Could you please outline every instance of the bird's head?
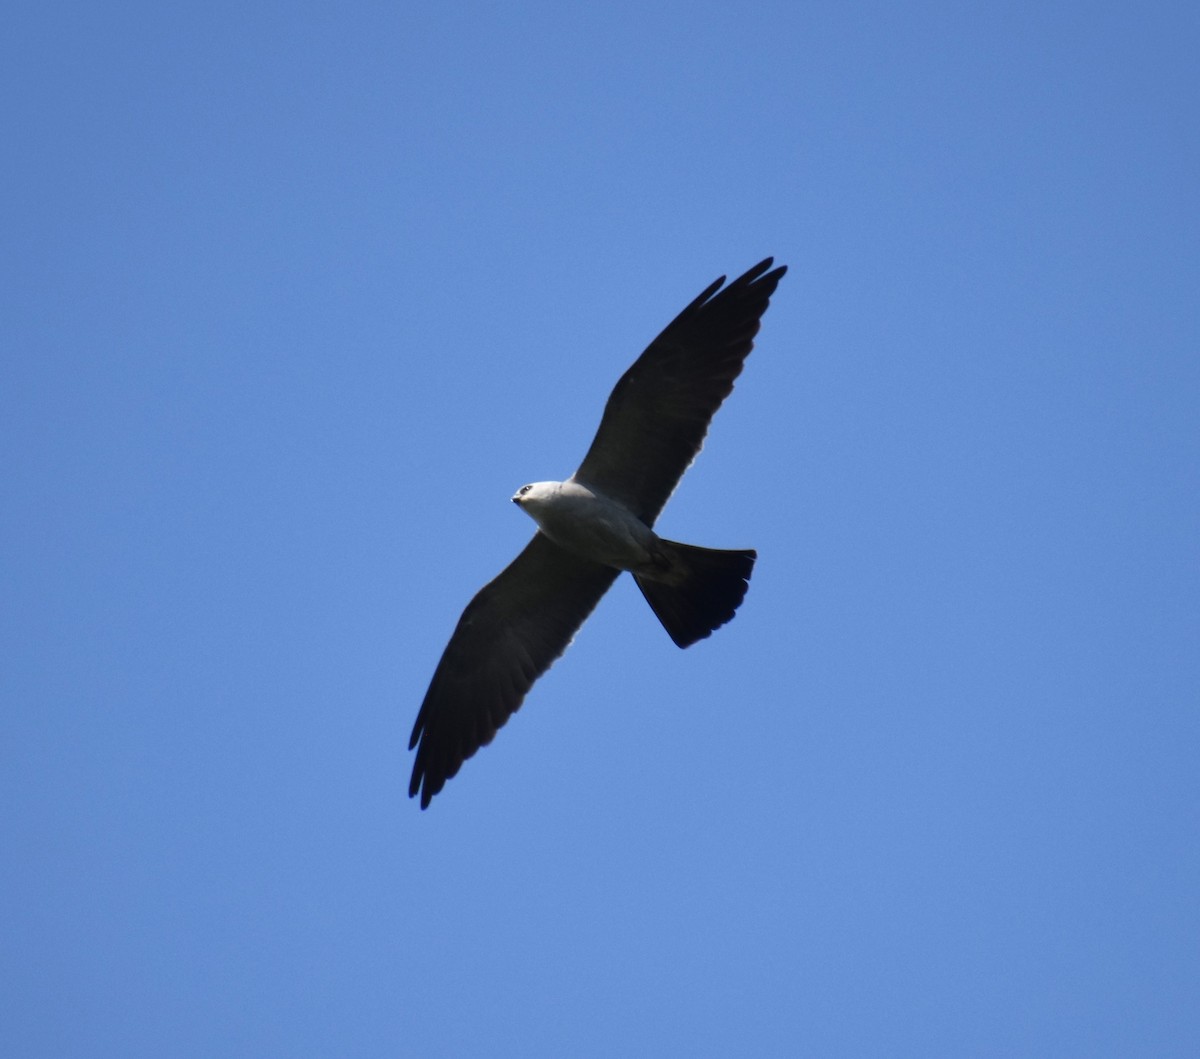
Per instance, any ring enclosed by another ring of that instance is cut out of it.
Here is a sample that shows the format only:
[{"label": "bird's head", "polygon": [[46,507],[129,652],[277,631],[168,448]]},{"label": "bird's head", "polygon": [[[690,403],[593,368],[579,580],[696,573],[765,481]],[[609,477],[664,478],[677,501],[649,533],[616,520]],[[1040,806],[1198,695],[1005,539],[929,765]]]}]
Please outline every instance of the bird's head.
[{"label": "bird's head", "polygon": [[535,508],[555,494],[562,487],[560,482],[537,482],[524,485],[511,497],[512,502],[523,507]]}]

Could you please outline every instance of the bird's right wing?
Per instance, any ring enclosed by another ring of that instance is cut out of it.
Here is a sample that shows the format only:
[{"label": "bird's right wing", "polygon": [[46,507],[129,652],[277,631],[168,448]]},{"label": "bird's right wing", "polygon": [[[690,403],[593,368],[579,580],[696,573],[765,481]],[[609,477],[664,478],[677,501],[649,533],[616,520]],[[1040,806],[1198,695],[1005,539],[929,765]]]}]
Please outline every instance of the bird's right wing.
[{"label": "bird's right wing", "polygon": [[565,650],[580,627],[618,575],[618,570],[575,556],[556,545],[539,531],[515,560],[477,594],[464,611],[438,665],[414,725],[409,747],[417,749],[409,790],[410,798],[420,791],[423,810],[465,761],[489,741],[520,705],[533,684]]}]

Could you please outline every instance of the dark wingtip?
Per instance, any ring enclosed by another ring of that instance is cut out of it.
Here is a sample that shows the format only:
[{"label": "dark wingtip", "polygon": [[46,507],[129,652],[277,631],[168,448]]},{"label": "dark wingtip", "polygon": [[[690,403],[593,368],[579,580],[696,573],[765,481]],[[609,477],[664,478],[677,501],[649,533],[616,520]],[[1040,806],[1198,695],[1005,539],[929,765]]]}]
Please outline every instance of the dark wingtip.
[{"label": "dark wingtip", "polygon": [[409,797],[413,798],[420,794],[420,810],[427,809],[436,790],[432,789],[429,776],[415,768],[409,784]]},{"label": "dark wingtip", "polygon": [[787,271],[787,265],[781,265],[766,275],[774,263],[774,257],[767,257],[749,270],[734,282],[749,285],[761,280],[776,285]]},{"label": "dark wingtip", "polygon": [[718,297],[722,297],[736,290],[745,290],[753,286],[757,292],[761,288],[766,288],[766,297],[769,299],[779,281],[787,272],[787,265],[782,265],[772,270],[774,260],[773,256],[764,259],[739,276],[722,289],[726,277],[723,276],[708,287],[692,305],[697,305]]}]

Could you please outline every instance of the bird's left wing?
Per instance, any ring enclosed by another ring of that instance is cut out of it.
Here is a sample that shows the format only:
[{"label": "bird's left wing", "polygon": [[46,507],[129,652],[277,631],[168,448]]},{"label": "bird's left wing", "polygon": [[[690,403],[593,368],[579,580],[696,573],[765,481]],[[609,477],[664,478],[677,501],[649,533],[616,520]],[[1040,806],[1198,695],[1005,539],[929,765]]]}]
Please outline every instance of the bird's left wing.
[{"label": "bird's left wing", "polygon": [[609,397],[596,435],[574,478],[618,501],[650,527],[702,446],[711,418],[730,392],[750,351],[763,314],[787,266],[773,268],[769,257],[723,288],[724,276],[712,283],[674,319],[623,375]]},{"label": "bird's left wing", "polygon": [[464,611],[438,665],[414,725],[409,747],[418,747],[409,789],[410,798],[420,791],[423,810],[469,757],[492,740],[496,732],[519,707],[532,685],[567,648],[579,628],[618,575],[618,570],[575,556],[556,545],[539,531],[515,560],[477,594]]}]

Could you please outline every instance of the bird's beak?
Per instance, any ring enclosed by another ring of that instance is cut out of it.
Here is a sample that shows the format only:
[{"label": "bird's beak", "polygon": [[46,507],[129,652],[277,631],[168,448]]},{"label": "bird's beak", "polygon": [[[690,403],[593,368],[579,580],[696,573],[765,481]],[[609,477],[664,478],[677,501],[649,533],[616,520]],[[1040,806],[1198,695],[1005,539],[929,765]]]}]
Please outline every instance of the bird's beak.
[{"label": "bird's beak", "polygon": [[521,502],[521,497],[518,495],[514,495],[511,499],[512,502],[519,505]]}]

